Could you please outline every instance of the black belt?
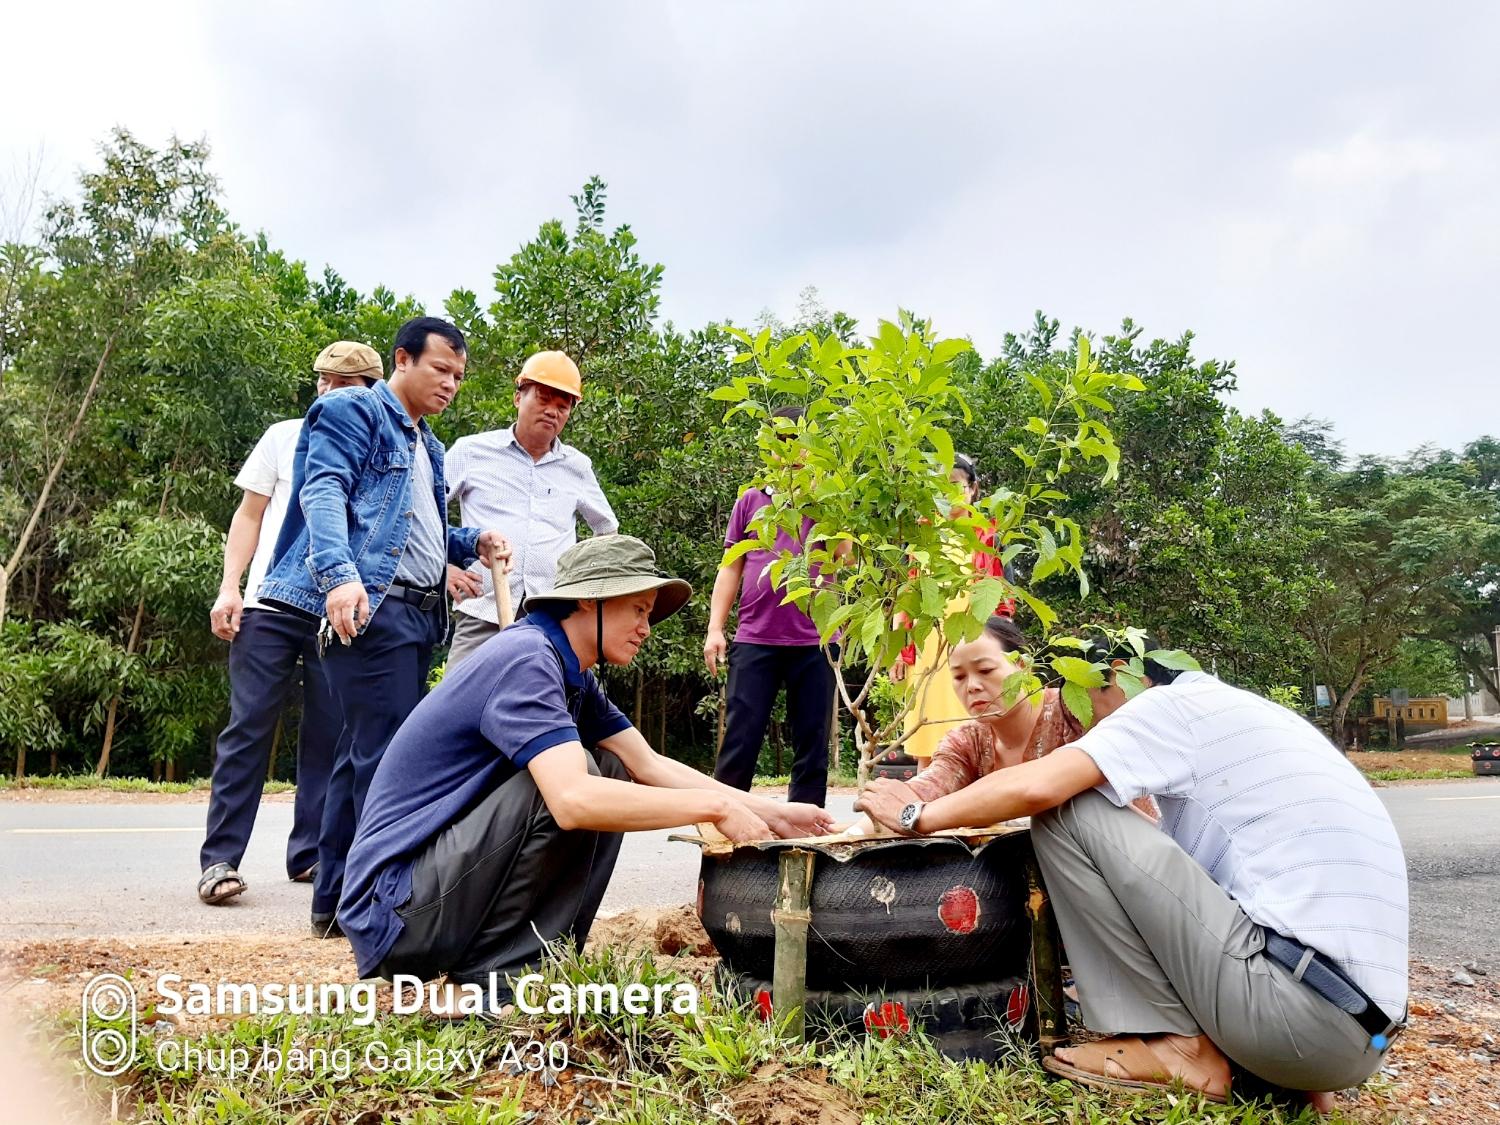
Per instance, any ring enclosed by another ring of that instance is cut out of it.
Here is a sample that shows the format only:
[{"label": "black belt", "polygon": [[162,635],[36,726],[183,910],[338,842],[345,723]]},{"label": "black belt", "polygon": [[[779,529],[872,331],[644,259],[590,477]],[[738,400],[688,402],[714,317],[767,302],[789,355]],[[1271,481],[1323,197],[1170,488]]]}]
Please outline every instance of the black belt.
[{"label": "black belt", "polygon": [[431,611],[440,605],[443,594],[442,586],[424,587],[412,586],[393,581],[388,587],[386,595],[415,605],[423,612]]},{"label": "black belt", "polygon": [[1307,986],[1351,1016],[1371,1036],[1371,1045],[1382,1052],[1405,1026],[1405,1018],[1392,1020],[1344,973],[1332,961],[1296,940],[1265,929],[1265,952],[1270,959],[1290,971],[1294,979]]}]

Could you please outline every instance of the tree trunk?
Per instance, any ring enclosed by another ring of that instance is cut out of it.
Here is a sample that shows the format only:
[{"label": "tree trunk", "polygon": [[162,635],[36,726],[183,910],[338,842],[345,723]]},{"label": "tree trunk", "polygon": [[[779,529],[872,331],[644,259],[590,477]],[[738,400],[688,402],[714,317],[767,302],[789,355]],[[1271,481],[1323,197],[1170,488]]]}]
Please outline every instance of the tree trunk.
[{"label": "tree trunk", "polygon": [[660,697],[659,738],[656,748],[660,753],[666,754],[668,698],[668,681],[664,678],[661,685]]},{"label": "tree trunk", "polygon": [[[104,777],[108,768],[116,728],[118,709],[121,695],[117,692],[112,698],[108,708],[104,738],[100,756],[94,772],[96,777]],[[144,592],[140,598],[126,649],[126,656],[134,655],[142,629],[146,602]]]},{"label": "tree trunk", "polygon": [[841,766],[841,749],[840,710],[838,697],[836,692],[833,698],[830,723],[829,774],[837,774]]},{"label": "tree trunk", "polygon": [[[95,770],[95,777],[104,777],[107,770],[115,731],[120,694],[116,693],[111,700],[108,710],[105,734],[100,758]],[[127,657],[134,654],[140,639],[146,605],[146,596],[143,589],[138,605],[126,650]],[[173,478],[179,464],[175,455],[173,461],[168,470],[158,509],[158,518],[165,516]],[[181,438],[177,448],[181,449]]]},{"label": "tree trunk", "polygon": [[1342,751],[1348,752],[1347,723],[1347,715],[1354,698],[1364,684],[1368,669],[1368,661],[1361,661],[1356,666],[1350,681],[1334,702],[1331,718],[1331,735],[1336,746]]},{"label": "tree trunk", "polygon": [[176,758],[167,758],[165,765],[165,778],[167,782],[174,782],[176,779]]},{"label": "tree trunk", "polygon": [[642,724],[643,692],[645,675],[643,671],[638,673],[635,688],[635,698],[632,723],[640,731]]},{"label": "tree trunk", "polygon": [[53,751],[50,755],[49,772],[51,776],[56,776],[58,772],[58,765],[59,765],[57,752]]},{"label": "tree trunk", "polygon": [[80,403],[78,410],[19,537],[11,557],[0,570],[0,626],[4,622],[7,608],[6,601],[9,577],[14,574],[45,511],[51,492],[74,445],[99,386],[117,338],[112,334],[107,340],[91,380]]},{"label": "tree trunk", "polygon": [[27,751],[24,741],[18,744],[16,756],[15,779],[18,782],[24,780],[26,773],[26,759]]}]

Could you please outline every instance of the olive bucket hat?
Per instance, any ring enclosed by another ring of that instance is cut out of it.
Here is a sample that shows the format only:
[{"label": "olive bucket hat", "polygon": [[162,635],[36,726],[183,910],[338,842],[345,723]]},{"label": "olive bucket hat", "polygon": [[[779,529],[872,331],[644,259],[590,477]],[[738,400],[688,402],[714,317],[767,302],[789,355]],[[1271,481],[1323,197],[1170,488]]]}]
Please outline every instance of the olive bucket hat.
[{"label": "olive bucket hat", "polygon": [[527,608],[537,608],[541,603],[587,599],[600,601],[654,590],[659,591],[650,616],[653,626],[680,610],[691,597],[692,588],[685,580],[663,574],[657,569],[654,552],[642,540],[628,535],[614,534],[585,539],[566,550],[559,559],[553,589],[526,598]]}]

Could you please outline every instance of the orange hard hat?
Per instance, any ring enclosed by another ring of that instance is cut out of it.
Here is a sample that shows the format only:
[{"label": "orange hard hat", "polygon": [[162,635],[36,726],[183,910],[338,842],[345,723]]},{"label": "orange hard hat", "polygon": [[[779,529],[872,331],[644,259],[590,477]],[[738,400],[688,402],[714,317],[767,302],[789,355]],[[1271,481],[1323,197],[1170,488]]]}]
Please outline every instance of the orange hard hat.
[{"label": "orange hard hat", "polygon": [[582,400],[581,376],[578,367],[571,358],[561,351],[542,351],[532,355],[526,360],[516,381],[518,387],[530,382],[551,387],[569,394],[576,400]]}]

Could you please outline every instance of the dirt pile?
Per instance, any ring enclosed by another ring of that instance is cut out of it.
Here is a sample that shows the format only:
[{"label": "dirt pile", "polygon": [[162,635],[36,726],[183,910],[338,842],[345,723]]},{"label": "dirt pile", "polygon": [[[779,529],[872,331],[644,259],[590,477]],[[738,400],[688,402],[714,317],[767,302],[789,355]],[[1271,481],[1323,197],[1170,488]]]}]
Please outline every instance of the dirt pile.
[{"label": "dirt pile", "polygon": [[747,1081],[727,1091],[728,1108],[738,1125],[859,1125],[862,1115],[848,1104],[839,1090],[829,1082],[826,1072],[820,1069],[792,1071],[775,1062],[761,1066]]}]

